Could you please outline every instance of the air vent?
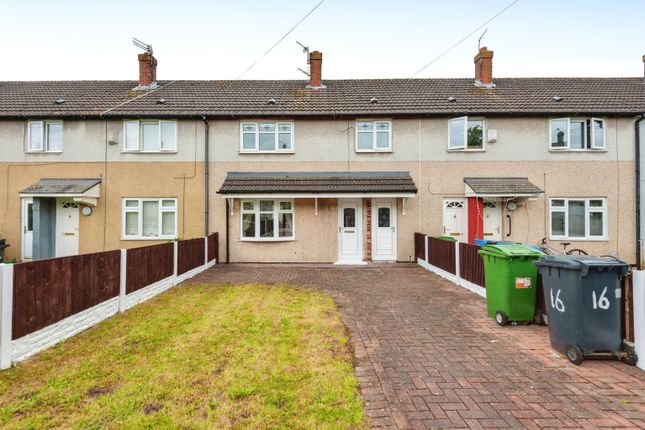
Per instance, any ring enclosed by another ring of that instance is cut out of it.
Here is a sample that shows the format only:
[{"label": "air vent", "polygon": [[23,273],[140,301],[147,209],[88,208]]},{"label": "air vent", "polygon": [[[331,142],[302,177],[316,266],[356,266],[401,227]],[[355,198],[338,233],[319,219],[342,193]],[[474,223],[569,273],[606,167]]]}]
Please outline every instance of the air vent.
[{"label": "air vent", "polygon": [[452,103],[452,102],[456,102],[458,100],[455,97],[451,96],[450,95],[447,99],[448,101]]},{"label": "air vent", "polygon": [[552,99],[553,100],[557,102],[559,102],[563,100],[563,97],[559,96],[555,95],[557,96],[553,96]]},{"label": "air vent", "polygon": [[60,105],[64,104],[65,103],[65,99],[59,98],[54,101],[55,104]]}]

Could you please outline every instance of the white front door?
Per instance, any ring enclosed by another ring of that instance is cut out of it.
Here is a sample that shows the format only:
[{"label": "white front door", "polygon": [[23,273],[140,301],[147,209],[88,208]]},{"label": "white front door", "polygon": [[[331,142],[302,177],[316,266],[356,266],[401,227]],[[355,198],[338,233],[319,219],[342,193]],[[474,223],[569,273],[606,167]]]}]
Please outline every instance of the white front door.
[{"label": "white front door", "polygon": [[372,233],[373,239],[373,251],[372,260],[378,260],[397,261],[397,236],[396,232],[397,222],[397,209],[396,200],[389,200],[387,201],[375,201],[373,207]]},{"label": "white front door", "polygon": [[22,201],[22,250],[21,260],[29,260],[33,258],[33,198],[24,198]]},{"label": "white front door", "polygon": [[467,242],[467,200],[464,198],[455,198],[453,199],[444,199],[443,206],[443,233],[445,236],[449,236],[461,242]]},{"label": "white front door", "polygon": [[483,224],[484,231],[483,238],[489,240],[496,240],[498,241],[502,239],[501,234],[502,227],[501,225],[502,219],[501,202],[497,201],[484,201],[484,208],[483,215],[484,217]]},{"label": "white front door", "polygon": [[339,250],[338,263],[353,264],[362,263],[363,254],[362,245],[362,208],[361,201],[345,200],[340,199],[339,202],[339,231],[338,246]]},{"label": "white front door", "polygon": [[56,218],[55,257],[69,256],[78,254],[79,236],[79,204],[71,199],[58,198],[56,206]]}]

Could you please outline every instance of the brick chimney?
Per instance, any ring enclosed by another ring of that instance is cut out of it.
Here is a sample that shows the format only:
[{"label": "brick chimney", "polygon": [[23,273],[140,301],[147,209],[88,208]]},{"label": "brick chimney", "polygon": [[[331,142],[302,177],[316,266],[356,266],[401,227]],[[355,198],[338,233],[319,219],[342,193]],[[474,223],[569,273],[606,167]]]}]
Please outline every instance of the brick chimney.
[{"label": "brick chimney", "polygon": [[322,75],[321,77],[322,69],[322,53],[318,51],[314,51],[309,54],[310,76],[310,83],[309,87],[314,89],[325,88],[325,87],[322,83]]},{"label": "brick chimney", "polygon": [[139,67],[139,87],[137,88],[146,89],[156,87],[156,75],[157,61],[155,57],[151,54],[146,52],[138,55]]},{"label": "brick chimney", "polygon": [[488,88],[494,87],[492,70],[493,66],[492,62],[494,53],[486,47],[481,47],[474,58],[475,68],[475,85],[477,86],[490,87]]}]

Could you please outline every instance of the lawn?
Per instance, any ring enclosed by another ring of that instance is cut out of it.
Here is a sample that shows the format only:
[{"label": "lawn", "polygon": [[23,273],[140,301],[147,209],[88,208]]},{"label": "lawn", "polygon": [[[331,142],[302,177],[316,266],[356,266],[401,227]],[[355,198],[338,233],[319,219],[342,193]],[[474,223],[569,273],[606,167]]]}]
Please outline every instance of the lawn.
[{"label": "lawn", "polygon": [[245,428],[326,429],[365,428],[366,423],[351,360],[347,336],[334,303],[328,296],[315,291],[285,286],[241,285],[179,287],[111,319],[0,374],[0,427],[5,428],[84,428]]}]

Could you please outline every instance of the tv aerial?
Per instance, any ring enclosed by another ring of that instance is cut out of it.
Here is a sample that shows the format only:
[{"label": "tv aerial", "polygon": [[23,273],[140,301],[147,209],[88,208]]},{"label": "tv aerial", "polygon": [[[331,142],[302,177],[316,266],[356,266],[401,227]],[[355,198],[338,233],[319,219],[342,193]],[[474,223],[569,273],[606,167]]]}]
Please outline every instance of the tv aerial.
[{"label": "tv aerial", "polygon": [[147,53],[151,55],[153,54],[153,49],[151,44],[147,44],[143,42],[138,39],[133,37],[132,39],[132,43],[139,48],[143,50]]},{"label": "tv aerial", "polygon": [[[298,41],[296,41],[297,44],[302,47],[302,52],[306,54],[307,54],[307,63],[309,66],[310,61],[309,60],[309,51],[310,53],[309,47],[304,45]],[[301,68],[297,68],[297,70],[301,72],[307,76],[310,76],[310,73],[307,71]]]},{"label": "tv aerial", "polygon": [[484,36],[488,30],[488,28],[486,28],[479,38],[478,41],[478,50],[480,49],[481,45],[481,41]]}]

